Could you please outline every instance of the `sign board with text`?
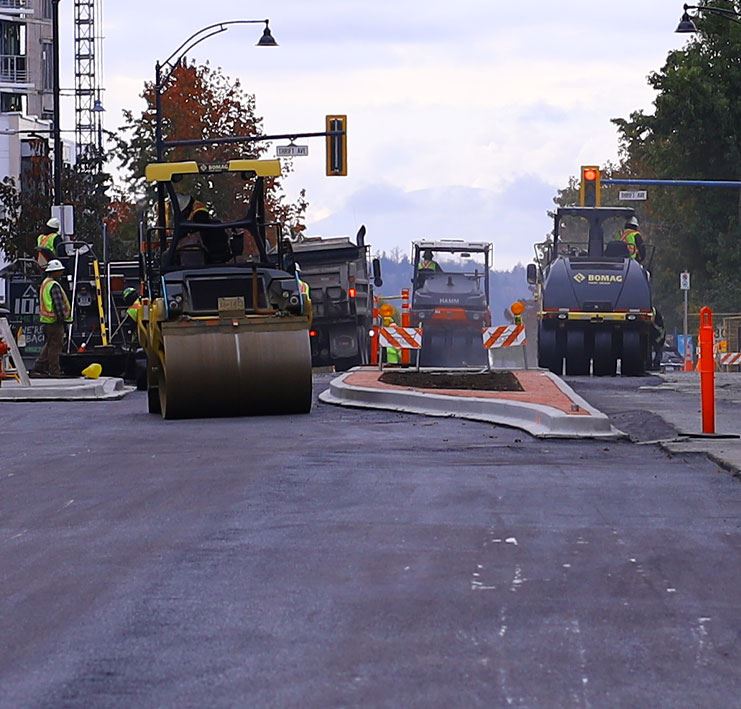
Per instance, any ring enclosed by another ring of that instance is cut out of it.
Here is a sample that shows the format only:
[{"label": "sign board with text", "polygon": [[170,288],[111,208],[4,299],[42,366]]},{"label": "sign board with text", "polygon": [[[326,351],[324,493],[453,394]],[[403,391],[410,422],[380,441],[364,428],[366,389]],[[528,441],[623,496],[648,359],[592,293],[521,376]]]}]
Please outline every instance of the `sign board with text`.
[{"label": "sign board with text", "polygon": [[295,157],[308,156],[309,150],[307,145],[297,145],[292,144],[285,146],[276,146],[276,157]]},{"label": "sign board with text", "polygon": [[624,201],[643,201],[647,200],[647,190],[637,190],[627,191],[621,190],[619,193],[619,200]]},{"label": "sign board with text", "polygon": [[680,275],[680,290],[690,290],[690,272],[681,272]]}]

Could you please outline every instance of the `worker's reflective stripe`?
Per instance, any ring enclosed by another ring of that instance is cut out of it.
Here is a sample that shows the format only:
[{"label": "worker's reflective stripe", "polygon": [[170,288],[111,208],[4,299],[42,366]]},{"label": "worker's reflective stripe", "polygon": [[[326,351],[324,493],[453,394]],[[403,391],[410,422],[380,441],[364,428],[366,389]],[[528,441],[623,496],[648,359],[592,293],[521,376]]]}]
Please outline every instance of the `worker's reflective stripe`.
[{"label": "worker's reflective stripe", "polygon": [[482,334],[483,344],[485,349],[499,348],[526,344],[526,336],[524,324],[499,326],[484,329]]},{"label": "worker's reflective stripe", "polygon": [[58,235],[56,232],[51,234],[42,234],[38,236],[37,241],[37,247],[45,249],[54,252],[54,243]]},{"label": "worker's reflective stripe", "polygon": [[421,349],[422,345],[422,329],[418,328],[404,328],[392,325],[379,329],[380,346],[388,348],[405,349]]},{"label": "worker's reflective stripe", "polygon": [[195,215],[200,212],[204,212],[210,216],[208,209],[205,204],[199,201],[195,201],[187,219],[188,221],[192,221]]},{"label": "worker's reflective stripe", "polygon": [[431,270],[435,271],[438,267],[434,261],[429,261],[423,260],[419,266],[419,270]]},{"label": "worker's reflective stripe", "polygon": [[45,324],[49,324],[57,322],[57,316],[53,304],[52,289],[55,285],[62,289],[64,318],[65,322],[69,321],[71,314],[71,307],[64,291],[59,283],[54,278],[46,278],[42,284],[40,291],[39,305],[40,321]]},{"label": "worker's reflective stripe", "polygon": [[724,366],[728,366],[741,365],[741,353],[728,353],[720,355],[720,364]]}]

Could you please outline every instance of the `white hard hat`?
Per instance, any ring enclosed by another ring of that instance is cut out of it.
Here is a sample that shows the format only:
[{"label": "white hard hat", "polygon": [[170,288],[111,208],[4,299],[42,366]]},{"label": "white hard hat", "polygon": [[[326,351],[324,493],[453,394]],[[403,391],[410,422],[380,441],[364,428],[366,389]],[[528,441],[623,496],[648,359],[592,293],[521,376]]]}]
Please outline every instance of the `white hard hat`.
[{"label": "white hard hat", "polygon": [[636,228],[639,226],[639,222],[636,216],[631,216],[626,222],[626,226],[630,226]]},{"label": "white hard hat", "polygon": [[184,194],[177,194],[177,200],[180,211],[185,210],[192,198],[190,195]]},{"label": "white hard hat", "polygon": [[52,259],[48,264],[44,272],[53,272],[64,271],[65,269],[64,265],[57,259]]},{"label": "white hard hat", "polygon": [[61,226],[60,221],[57,217],[51,217],[46,223],[47,226],[54,229],[58,230]]}]

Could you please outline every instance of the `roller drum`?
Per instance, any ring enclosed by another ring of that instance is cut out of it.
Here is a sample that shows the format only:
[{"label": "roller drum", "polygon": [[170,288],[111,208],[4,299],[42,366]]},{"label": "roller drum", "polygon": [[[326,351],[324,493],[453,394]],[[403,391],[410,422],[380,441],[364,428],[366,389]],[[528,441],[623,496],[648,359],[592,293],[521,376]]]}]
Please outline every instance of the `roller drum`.
[{"label": "roller drum", "polygon": [[311,355],[309,336],[305,326],[300,329],[263,330],[246,328],[206,327],[191,331],[163,331],[164,363],[160,375],[159,390],[163,418],[167,419],[205,417],[308,413],[311,407],[312,393]]}]

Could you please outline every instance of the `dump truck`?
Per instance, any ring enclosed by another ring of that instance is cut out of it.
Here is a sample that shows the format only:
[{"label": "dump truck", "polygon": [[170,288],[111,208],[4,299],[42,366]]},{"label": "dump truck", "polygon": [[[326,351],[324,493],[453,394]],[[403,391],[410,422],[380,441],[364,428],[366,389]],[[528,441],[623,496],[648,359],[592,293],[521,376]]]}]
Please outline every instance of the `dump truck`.
[{"label": "dump truck", "polygon": [[[232,160],[216,163],[156,163],[146,166],[145,178],[169,196],[171,223],[144,229],[144,298],[138,321],[139,340],[146,354],[148,410],[167,419],[219,416],[308,413],[312,405],[312,381],[309,325],[290,247],[279,236],[272,249],[267,238],[269,223],[265,215],[265,181],[282,174],[279,160]],[[201,175],[213,181],[224,175],[237,175],[252,183],[251,197],[243,215],[223,223],[214,218],[192,220],[192,214],[181,211],[182,183],[188,177]]]},{"label": "dump truck", "polygon": [[[429,240],[413,242],[412,258],[413,268],[411,308],[411,321],[413,326],[421,325],[423,330],[420,362],[421,366],[445,367],[484,366],[487,360],[487,353],[483,346],[482,329],[491,326],[490,301],[490,270],[493,264],[493,247],[491,243],[448,239],[435,241]],[[435,261],[442,255],[448,257],[444,266]],[[429,267],[428,261],[432,261],[435,267]],[[432,259],[425,258],[431,253]]]},{"label": "dump truck", "polygon": [[339,372],[355,366],[369,364],[370,332],[372,326],[373,286],[382,286],[379,259],[369,259],[369,248],[365,242],[366,228],[361,226],[354,242],[346,237],[323,238],[319,237],[302,237],[293,243],[294,258],[301,268],[301,279],[309,285],[313,314],[313,319],[310,332],[311,340],[312,362],[314,366],[333,366]]},{"label": "dump truck", "polygon": [[536,262],[527,266],[527,281],[536,287],[539,304],[538,323],[538,365],[559,374],[579,375],[615,376],[619,361],[621,375],[640,376],[650,367],[652,333],[654,316],[649,268],[630,257],[626,244],[612,238],[628,218],[635,215],[631,208],[563,207],[556,210],[552,239],[536,246]]}]

